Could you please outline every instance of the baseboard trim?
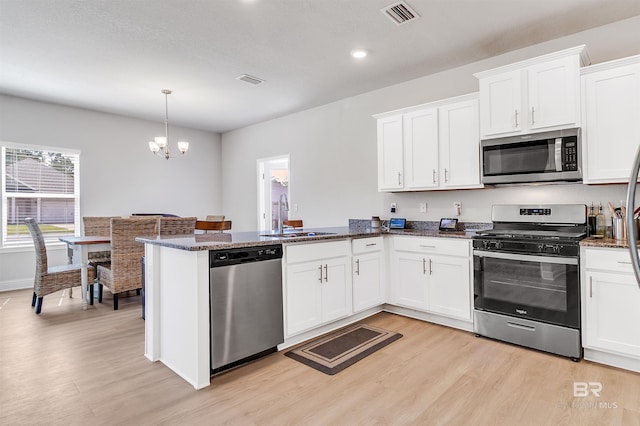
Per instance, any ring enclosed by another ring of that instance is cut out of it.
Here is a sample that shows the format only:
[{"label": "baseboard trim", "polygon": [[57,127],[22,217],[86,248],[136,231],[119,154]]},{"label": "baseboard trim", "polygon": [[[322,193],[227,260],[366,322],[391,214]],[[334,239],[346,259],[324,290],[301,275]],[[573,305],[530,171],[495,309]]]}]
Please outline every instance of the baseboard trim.
[{"label": "baseboard trim", "polygon": [[29,279],[13,280],[0,281],[0,292],[16,290],[24,289],[33,288],[33,278]]}]

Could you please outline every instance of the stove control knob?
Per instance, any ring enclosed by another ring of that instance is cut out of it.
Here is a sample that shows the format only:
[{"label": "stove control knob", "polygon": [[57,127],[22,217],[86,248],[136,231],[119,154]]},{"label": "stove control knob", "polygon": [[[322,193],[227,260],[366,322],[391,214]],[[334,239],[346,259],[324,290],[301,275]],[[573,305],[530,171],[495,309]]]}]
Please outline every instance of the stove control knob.
[{"label": "stove control knob", "polygon": [[545,244],[539,244],[537,247],[539,252],[544,252],[545,248]]},{"label": "stove control knob", "polygon": [[490,243],[491,245],[490,241],[483,241],[482,244],[483,244],[483,248],[487,250],[491,249],[490,248]]},{"label": "stove control knob", "polygon": [[500,250],[501,249],[502,249],[504,245],[501,241],[496,241],[494,245],[496,249]]}]

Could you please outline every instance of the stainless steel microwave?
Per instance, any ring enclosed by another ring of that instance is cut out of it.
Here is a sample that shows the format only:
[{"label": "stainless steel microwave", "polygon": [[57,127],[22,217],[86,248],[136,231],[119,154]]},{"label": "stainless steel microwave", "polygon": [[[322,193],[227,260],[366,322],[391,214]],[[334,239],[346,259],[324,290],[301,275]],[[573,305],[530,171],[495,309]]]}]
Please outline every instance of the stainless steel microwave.
[{"label": "stainless steel microwave", "polygon": [[565,181],[570,182],[578,182],[582,180],[580,130],[576,128],[558,131],[485,140],[481,140],[482,174],[482,180],[484,184],[497,184],[551,182]]}]

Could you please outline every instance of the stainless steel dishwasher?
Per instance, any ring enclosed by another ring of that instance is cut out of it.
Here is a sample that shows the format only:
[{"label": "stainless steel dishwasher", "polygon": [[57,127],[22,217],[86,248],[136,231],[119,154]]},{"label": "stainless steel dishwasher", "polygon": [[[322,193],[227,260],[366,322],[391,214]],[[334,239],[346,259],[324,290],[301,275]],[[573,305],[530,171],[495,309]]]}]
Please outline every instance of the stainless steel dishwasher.
[{"label": "stainless steel dishwasher", "polygon": [[282,276],[282,245],[269,245],[255,247],[210,251],[210,279],[211,369],[213,374],[229,369],[277,350],[277,345],[284,342]]}]

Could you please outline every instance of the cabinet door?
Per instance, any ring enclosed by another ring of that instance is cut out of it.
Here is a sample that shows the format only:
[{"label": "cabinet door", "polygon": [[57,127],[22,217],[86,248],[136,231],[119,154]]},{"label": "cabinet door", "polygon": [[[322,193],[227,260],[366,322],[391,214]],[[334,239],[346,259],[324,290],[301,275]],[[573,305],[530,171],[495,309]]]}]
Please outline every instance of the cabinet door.
[{"label": "cabinet door", "polygon": [[393,270],[391,288],[392,288],[393,302],[399,305],[424,310],[427,306],[427,257],[421,254],[400,252],[395,252],[393,259]]},{"label": "cabinet door", "polygon": [[478,100],[471,100],[441,107],[439,112],[440,170],[440,187],[457,188],[480,187],[480,146],[478,120]]},{"label": "cabinet door", "polygon": [[353,257],[353,311],[357,312],[382,304],[384,301],[383,285],[382,287],[384,273],[383,266],[383,257],[381,252],[360,255]]},{"label": "cabinet door", "polygon": [[465,320],[471,320],[471,284],[469,259],[444,256],[431,256],[429,259],[429,266],[428,307],[429,311]]},{"label": "cabinet door", "polygon": [[431,108],[406,114],[403,117],[404,141],[404,162],[405,168],[404,189],[412,190],[438,187],[437,175],[438,167],[438,108]]},{"label": "cabinet door", "polygon": [[585,113],[582,138],[585,142],[584,161],[585,166],[584,183],[627,183],[631,172],[632,160],[640,143],[640,63],[583,75],[583,90]]},{"label": "cabinet door", "polygon": [[480,126],[482,137],[501,134],[520,131],[522,128],[522,112],[521,71],[517,70],[483,78],[479,80],[480,96]]},{"label": "cabinet door", "polygon": [[588,272],[586,276],[585,312],[586,322],[583,333],[585,347],[604,349],[640,357],[640,290],[633,275],[608,273]]},{"label": "cabinet door", "polygon": [[526,113],[528,117],[527,127],[531,129],[540,129],[557,126],[579,125],[580,111],[580,89],[579,56],[573,56],[559,59],[532,66],[527,68],[528,90],[528,109]]},{"label": "cabinet door", "polygon": [[402,181],[403,175],[403,144],[402,115],[398,115],[386,118],[379,119],[377,124],[378,164],[378,187],[379,191],[389,191],[402,189],[403,185]]},{"label": "cabinet door", "polygon": [[286,280],[285,299],[287,335],[292,335],[321,324],[322,320],[321,290],[322,288],[320,267],[322,266],[321,261],[309,262],[291,265],[287,265],[286,270]]},{"label": "cabinet door", "polygon": [[350,267],[349,257],[328,260],[323,264],[324,272],[321,294],[322,300],[322,324],[351,314],[352,298],[351,292]]}]

